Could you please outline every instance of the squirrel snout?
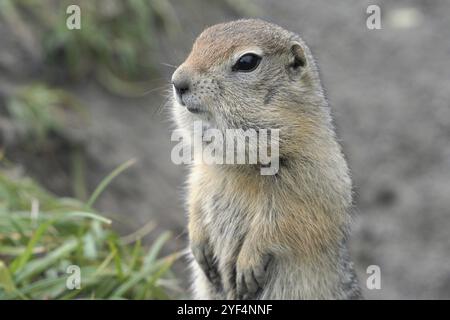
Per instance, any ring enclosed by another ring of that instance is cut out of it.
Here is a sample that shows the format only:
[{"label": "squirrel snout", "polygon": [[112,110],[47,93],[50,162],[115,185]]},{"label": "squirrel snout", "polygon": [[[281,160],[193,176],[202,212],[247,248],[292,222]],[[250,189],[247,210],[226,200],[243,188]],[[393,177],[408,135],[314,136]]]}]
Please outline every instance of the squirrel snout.
[{"label": "squirrel snout", "polygon": [[189,77],[183,72],[179,72],[179,70],[176,70],[172,77],[172,83],[174,87],[178,99],[180,103],[180,104],[184,105],[183,99],[183,95],[189,91],[191,86],[191,82]]}]

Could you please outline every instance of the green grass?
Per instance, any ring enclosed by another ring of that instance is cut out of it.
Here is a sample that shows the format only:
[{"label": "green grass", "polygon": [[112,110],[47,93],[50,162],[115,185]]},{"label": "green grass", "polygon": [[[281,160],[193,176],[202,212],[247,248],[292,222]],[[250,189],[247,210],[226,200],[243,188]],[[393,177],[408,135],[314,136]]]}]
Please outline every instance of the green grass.
[{"label": "green grass", "polygon": [[[180,254],[176,253],[164,257],[160,257],[160,250],[170,237],[168,233],[161,235],[149,248],[142,245],[140,240],[143,234],[129,241],[129,237],[121,238],[111,227],[111,221],[91,208],[98,197],[115,177],[132,165],[134,161],[128,161],[120,166],[102,181],[86,203],[70,198],[59,198],[49,193],[30,179],[16,177],[13,169],[0,169],[0,299],[161,299],[172,298],[177,295],[177,283],[169,268]],[[68,289],[66,285],[70,275],[67,271],[70,265],[79,266],[81,273],[81,289]]]}]

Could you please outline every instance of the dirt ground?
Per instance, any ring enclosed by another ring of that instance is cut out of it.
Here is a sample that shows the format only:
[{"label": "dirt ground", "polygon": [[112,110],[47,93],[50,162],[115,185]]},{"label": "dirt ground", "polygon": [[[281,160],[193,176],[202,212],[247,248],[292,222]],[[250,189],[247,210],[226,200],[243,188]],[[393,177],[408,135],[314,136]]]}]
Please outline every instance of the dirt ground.
[{"label": "dirt ground", "polygon": [[[334,115],[338,133],[351,168],[355,191],[355,204],[358,213],[351,238],[351,249],[366,298],[385,299],[403,299],[450,298],[450,21],[450,2],[445,0],[425,1],[349,1],[253,0],[258,16],[297,32],[304,38],[316,56]],[[164,64],[176,65],[184,60],[196,35],[207,25],[240,17],[235,11],[211,1],[189,1],[173,1],[184,32],[168,39],[161,36],[157,54],[160,58],[162,77],[154,80],[153,90],[139,100],[115,97],[91,82],[69,87],[89,108],[91,122],[85,132],[88,161],[88,183],[91,188],[117,165],[131,158],[138,158],[138,164],[118,178],[99,200],[99,208],[122,216],[116,227],[131,231],[153,219],[158,226],[158,231],[172,230],[175,238],[167,250],[184,248],[186,237],[182,190],[186,172],[184,168],[172,164],[170,134],[173,126],[166,111],[158,111],[163,103],[173,69]],[[0,74],[0,98],[11,86],[28,78],[33,61],[23,64],[20,55],[12,55],[9,73]],[[32,160],[15,159],[57,193],[68,193],[56,174],[66,169],[45,168],[45,162],[38,166],[27,165]],[[369,4],[380,4],[382,16],[382,30],[369,30],[366,26],[366,9]],[[381,267],[381,290],[366,290],[366,268],[373,264]],[[0,27],[0,43],[6,43],[1,58],[16,50],[16,43]],[[180,262],[176,270],[181,275],[186,274],[184,262]],[[28,155],[32,159],[38,159],[39,155]]]}]

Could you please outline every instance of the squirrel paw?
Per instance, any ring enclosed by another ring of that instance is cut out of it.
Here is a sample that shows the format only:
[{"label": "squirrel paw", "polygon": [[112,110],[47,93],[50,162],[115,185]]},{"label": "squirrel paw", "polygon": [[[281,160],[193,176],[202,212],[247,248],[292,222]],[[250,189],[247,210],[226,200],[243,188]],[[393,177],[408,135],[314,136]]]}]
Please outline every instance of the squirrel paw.
[{"label": "squirrel paw", "polygon": [[191,244],[191,250],[194,257],[196,261],[199,265],[208,279],[217,291],[222,291],[222,283],[220,274],[217,267],[217,264],[214,258],[214,254],[210,245],[206,241],[201,243]]},{"label": "squirrel paw", "polygon": [[238,261],[236,271],[236,287],[237,299],[242,300],[250,300],[255,299],[264,285],[266,280],[266,275],[267,269],[272,259],[271,255],[264,255],[254,263],[245,263],[245,266]]}]

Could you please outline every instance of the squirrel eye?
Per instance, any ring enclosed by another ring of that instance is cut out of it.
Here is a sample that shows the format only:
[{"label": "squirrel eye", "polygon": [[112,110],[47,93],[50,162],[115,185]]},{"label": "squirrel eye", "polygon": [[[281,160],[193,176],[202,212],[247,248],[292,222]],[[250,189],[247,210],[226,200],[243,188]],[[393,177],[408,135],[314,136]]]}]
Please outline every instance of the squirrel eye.
[{"label": "squirrel eye", "polygon": [[232,68],[232,71],[246,72],[250,72],[256,69],[261,61],[261,57],[253,53],[247,53],[249,54],[245,54],[239,58]]}]

